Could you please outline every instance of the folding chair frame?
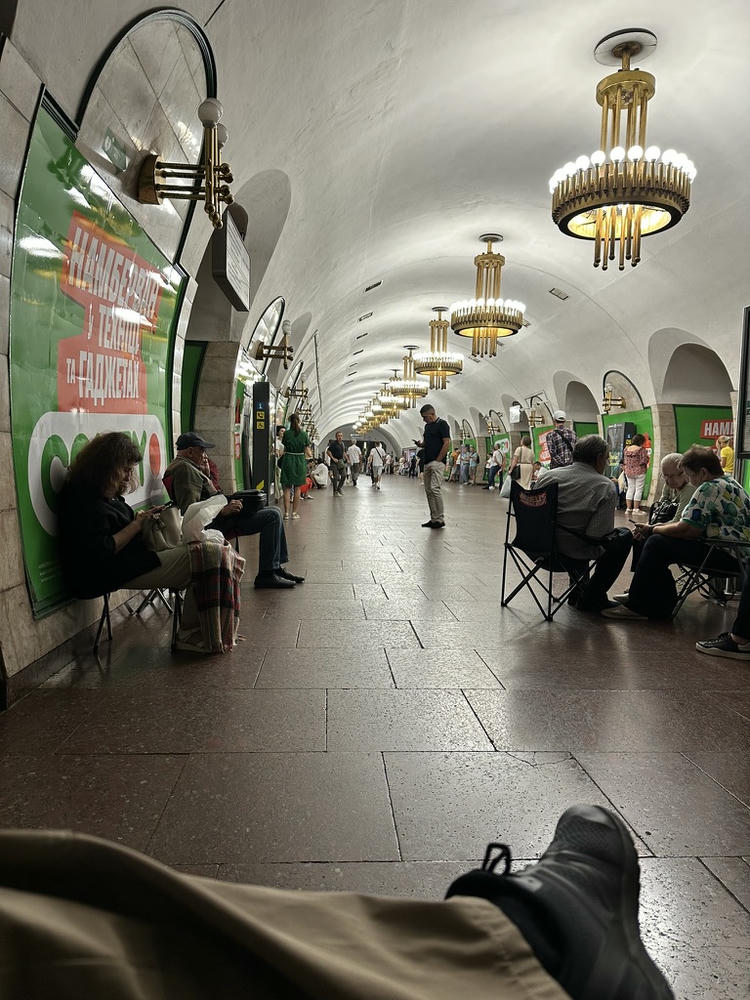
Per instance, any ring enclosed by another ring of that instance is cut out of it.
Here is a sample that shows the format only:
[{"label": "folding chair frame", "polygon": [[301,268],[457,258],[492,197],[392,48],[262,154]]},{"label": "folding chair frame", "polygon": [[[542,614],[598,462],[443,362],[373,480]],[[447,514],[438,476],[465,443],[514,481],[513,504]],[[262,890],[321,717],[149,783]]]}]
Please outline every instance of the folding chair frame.
[{"label": "folding chair frame", "polygon": [[[678,595],[671,617],[675,618],[689,596],[700,589],[714,579],[729,578],[741,581],[748,570],[748,557],[741,554],[740,549],[749,547],[744,543],[721,539],[707,539],[706,543],[708,547],[704,557],[699,565],[690,565],[683,563],[678,563],[681,575],[676,582],[678,587]],[[725,569],[707,567],[713,553],[718,550],[727,552],[735,557],[739,569],[735,572]]]}]

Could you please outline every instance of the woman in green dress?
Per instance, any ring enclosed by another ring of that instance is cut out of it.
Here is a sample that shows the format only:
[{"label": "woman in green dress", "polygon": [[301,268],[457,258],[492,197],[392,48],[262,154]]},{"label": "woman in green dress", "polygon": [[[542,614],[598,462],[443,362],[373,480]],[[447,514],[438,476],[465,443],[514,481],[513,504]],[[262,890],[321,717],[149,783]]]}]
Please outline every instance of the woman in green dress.
[{"label": "woman in green dress", "polygon": [[290,493],[291,487],[296,487],[292,506],[291,519],[300,519],[300,514],[296,511],[300,495],[299,487],[305,486],[307,477],[307,464],[306,460],[309,449],[309,440],[306,432],[301,429],[300,420],[297,414],[292,414],[290,421],[290,427],[284,434],[282,440],[284,451],[281,469],[281,483],[283,492],[284,512],[284,519],[290,518]]}]

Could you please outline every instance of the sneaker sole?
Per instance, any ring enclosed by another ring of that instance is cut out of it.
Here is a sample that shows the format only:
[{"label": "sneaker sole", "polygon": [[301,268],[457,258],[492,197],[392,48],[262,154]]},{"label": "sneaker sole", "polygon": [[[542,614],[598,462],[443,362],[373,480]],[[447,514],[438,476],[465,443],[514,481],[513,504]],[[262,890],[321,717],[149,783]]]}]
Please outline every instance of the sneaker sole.
[{"label": "sneaker sole", "polygon": [[700,643],[696,642],[695,646],[696,650],[707,655],[738,660],[750,661],[750,652],[745,652],[739,651],[735,652],[727,650],[723,650],[718,648],[709,648],[703,647]]}]

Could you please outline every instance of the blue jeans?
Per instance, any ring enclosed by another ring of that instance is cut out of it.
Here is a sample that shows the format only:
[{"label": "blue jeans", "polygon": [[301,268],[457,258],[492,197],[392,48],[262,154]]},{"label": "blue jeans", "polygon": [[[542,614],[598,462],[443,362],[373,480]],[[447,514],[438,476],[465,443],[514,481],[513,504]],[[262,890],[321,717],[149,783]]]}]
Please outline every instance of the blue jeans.
[{"label": "blue jeans", "polygon": [[289,558],[283,521],[279,509],[274,506],[267,506],[250,515],[242,513],[217,518],[211,525],[224,533],[225,537],[245,536],[260,533],[259,553],[259,573],[271,572],[287,562]]},{"label": "blue jeans", "polygon": [[499,466],[495,465],[491,465],[488,472],[488,486],[491,487],[494,485],[495,476],[499,474],[500,478],[499,483],[499,488],[502,488],[503,478],[502,470]]}]

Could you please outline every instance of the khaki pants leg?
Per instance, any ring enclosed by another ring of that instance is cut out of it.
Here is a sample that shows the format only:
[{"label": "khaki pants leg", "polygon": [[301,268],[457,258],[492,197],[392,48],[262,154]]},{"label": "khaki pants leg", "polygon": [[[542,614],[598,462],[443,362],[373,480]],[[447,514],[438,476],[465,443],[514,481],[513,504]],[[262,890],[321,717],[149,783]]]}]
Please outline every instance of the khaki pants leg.
[{"label": "khaki pants leg", "polygon": [[424,468],[424,487],[430,512],[431,520],[444,522],[444,510],[441,490],[444,468],[442,463],[434,461],[426,464]]},{"label": "khaki pants leg", "polygon": [[183,607],[182,621],[184,630],[188,630],[197,626],[198,619],[193,592],[191,586],[191,575],[190,560],[187,545],[180,545],[175,548],[156,553],[160,561],[160,566],[124,584],[124,588],[136,590],[149,590],[155,587],[179,590],[187,590]]}]

